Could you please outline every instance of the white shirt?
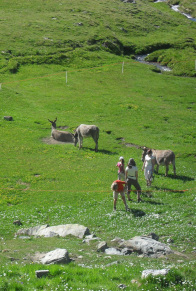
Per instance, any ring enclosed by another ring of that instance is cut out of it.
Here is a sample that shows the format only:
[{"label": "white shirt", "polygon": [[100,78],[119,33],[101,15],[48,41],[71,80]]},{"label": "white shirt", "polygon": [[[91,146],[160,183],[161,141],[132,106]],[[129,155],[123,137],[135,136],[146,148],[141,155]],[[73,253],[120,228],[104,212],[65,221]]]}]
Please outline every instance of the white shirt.
[{"label": "white shirt", "polygon": [[132,166],[132,168],[126,167],[127,177],[128,178],[135,180],[136,180],[136,178],[135,174],[138,170],[139,169],[135,166]]}]

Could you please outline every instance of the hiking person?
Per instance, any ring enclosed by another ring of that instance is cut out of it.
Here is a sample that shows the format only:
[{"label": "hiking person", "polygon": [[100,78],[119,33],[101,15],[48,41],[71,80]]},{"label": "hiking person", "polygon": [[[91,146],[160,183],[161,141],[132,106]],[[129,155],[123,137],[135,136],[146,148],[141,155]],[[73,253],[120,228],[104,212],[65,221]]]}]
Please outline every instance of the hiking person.
[{"label": "hiking person", "polygon": [[125,195],[125,187],[124,185],[128,184],[124,181],[118,180],[116,180],[112,183],[111,188],[113,192],[113,210],[116,211],[116,206],[118,198],[118,194],[120,194],[123,201],[125,207],[125,211],[128,211],[129,209],[126,202]]},{"label": "hiking person", "polygon": [[135,162],[133,158],[130,158],[127,166],[125,170],[125,179],[127,183],[128,189],[127,187],[127,191],[128,201],[132,201],[132,199],[130,199],[131,186],[133,185],[136,188],[137,192],[137,201],[140,202],[142,201],[140,197],[141,192],[141,188],[138,182],[138,169]]},{"label": "hiking person", "polygon": [[143,165],[142,170],[144,170],[144,175],[146,180],[147,186],[151,186],[151,185],[153,178],[154,167],[155,163],[155,159],[153,155],[152,156],[152,151],[150,148],[147,152],[147,155],[145,156]]},{"label": "hiking person", "polygon": [[124,181],[125,179],[125,173],[124,162],[124,158],[121,156],[119,159],[119,161],[116,165],[117,168],[118,166],[118,180],[120,180]]}]

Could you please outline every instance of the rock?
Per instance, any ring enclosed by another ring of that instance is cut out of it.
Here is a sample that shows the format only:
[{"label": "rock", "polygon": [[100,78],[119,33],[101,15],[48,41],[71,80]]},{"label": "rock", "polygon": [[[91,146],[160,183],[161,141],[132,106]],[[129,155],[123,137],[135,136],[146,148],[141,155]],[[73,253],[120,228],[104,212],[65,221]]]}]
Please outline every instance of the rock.
[{"label": "rock", "polygon": [[97,240],[101,239],[95,236],[97,235],[92,234],[90,235],[85,236],[85,240],[84,238],[83,243],[88,243],[93,240]]},{"label": "rock", "polygon": [[13,121],[13,117],[11,116],[4,116],[4,120],[11,121]]},{"label": "rock", "polygon": [[112,262],[106,265],[106,267],[110,267],[110,266],[119,264],[119,261],[116,261]]},{"label": "rock", "polygon": [[31,239],[31,237],[29,236],[19,236],[19,239]]},{"label": "rock", "polygon": [[19,220],[17,220],[13,222],[13,224],[21,226],[19,225],[22,225],[21,221]]},{"label": "rock", "polygon": [[110,241],[112,242],[121,243],[125,240],[118,237],[116,237],[112,240]]},{"label": "rock", "polygon": [[149,276],[149,275],[156,276],[161,275],[165,276],[170,270],[171,269],[166,269],[156,270],[150,269],[148,270],[144,270],[142,273],[142,274],[141,278],[145,278]]},{"label": "rock", "polygon": [[16,233],[17,237],[19,235],[28,235],[39,236],[50,237],[59,236],[64,237],[68,235],[72,235],[78,237],[78,238],[82,238],[86,235],[89,235],[90,233],[89,229],[87,227],[77,224],[65,224],[67,225],[51,226],[47,225],[37,226],[27,229],[21,229]]},{"label": "rock", "polygon": [[40,278],[48,275],[49,274],[49,270],[38,270],[36,271],[35,271],[37,279],[38,278]]},{"label": "rock", "polygon": [[158,241],[159,240],[159,236],[157,234],[153,233],[149,233],[148,237],[150,237],[155,240]]},{"label": "rock", "polygon": [[170,247],[163,243],[161,243],[153,239],[148,237],[137,236],[129,240],[122,242],[119,246],[122,248],[127,248],[132,250],[133,251],[139,253],[137,254],[142,254],[146,256],[153,257],[158,257],[162,255],[166,255],[174,252],[170,249]]},{"label": "rock", "polygon": [[104,251],[108,248],[107,243],[108,242],[102,241],[104,242],[100,242],[97,247],[97,252],[106,252]]},{"label": "rock", "polygon": [[52,251],[48,253],[42,258],[41,258],[40,262],[43,264],[65,264],[70,262],[70,260],[68,252],[66,249],[62,249],[58,248],[58,249]]},{"label": "rock", "polygon": [[122,254],[125,255],[130,255],[132,252],[133,251],[127,248],[123,248],[121,251]]},{"label": "rock", "polygon": [[128,287],[124,284],[120,284],[119,283],[118,288],[123,289],[127,288]]},{"label": "rock", "polygon": [[105,253],[108,255],[123,255],[123,253],[121,253],[121,251],[115,248],[107,248],[106,250],[105,248]]},{"label": "rock", "polygon": [[175,241],[173,239],[169,238],[167,239],[167,243],[173,243]]}]

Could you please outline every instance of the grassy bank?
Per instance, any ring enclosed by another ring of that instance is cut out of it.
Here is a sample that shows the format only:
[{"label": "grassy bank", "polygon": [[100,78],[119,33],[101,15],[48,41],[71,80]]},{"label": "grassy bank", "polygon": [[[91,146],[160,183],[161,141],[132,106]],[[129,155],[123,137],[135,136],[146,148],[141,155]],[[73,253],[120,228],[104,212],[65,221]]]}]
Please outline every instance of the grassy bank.
[{"label": "grassy bank", "polygon": [[89,1],[63,1],[59,2],[49,1],[35,1],[31,2],[21,1],[20,2],[3,0],[0,5],[2,13],[1,24],[1,39],[0,72],[3,73],[7,71],[16,73],[23,64],[59,64],[67,66],[73,66],[73,62],[77,67],[96,66],[100,63],[105,63],[106,56],[108,61],[116,55],[133,57],[132,56],[138,54],[156,53],[156,61],[161,60],[165,65],[169,64],[173,69],[173,74],[180,75],[195,76],[195,22],[189,20],[179,13],[172,11],[167,3],[154,3],[150,1],[136,1],[136,4],[117,1],[108,2],[102,1],[95,1],[93,7]]}]

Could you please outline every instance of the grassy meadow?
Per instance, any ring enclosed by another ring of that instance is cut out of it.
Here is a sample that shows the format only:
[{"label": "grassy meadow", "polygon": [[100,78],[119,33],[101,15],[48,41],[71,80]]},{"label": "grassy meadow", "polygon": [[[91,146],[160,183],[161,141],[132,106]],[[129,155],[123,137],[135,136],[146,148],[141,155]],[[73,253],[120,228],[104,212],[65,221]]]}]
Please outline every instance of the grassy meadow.
[{"label": "grassy meadow", "polygon": [[[194,35],[195,24],[170,10],[166,4],[161,3],[159,7],[149,1],[139,1],[133,8],[120,1],[95,1],[95,7],[88,1],[54,1],[39,1],[28,2],[3,0],[0,5],[3,10],[1,38],[0,143],[1,147],[0,182],[0,290],[119,290],[120,283],[126,285],[125,290],[196,290],[195,271],[196,246],[195,217],[195,135],[195,86],[194,69],[194,41],[188,42],[179,51],[176,44],[183,43],[188,36],[194,39]],[[159,241],[167,244],[177,253],[157,259],[141,257],[136,254],[126,256],[108,255],[96,252],[98,241],[92,241],[88,244],[75,237],[31,238],[22,239],[14,236],[18,229],[47,224],[52,226],[71,223],[82,224],[98,237],[113,246],[112,240],[116,237],[126,239],[155,232],[159,236]],[[134,202],[129,202],[130,212],[125,212],[123,204],[119,197],[117,211],[113,213],[113,201],[110,185],[117,177],[116,163],[122,154],[127,162],[133,156],[138,167],[143,202],[138,204],[135,193],[131,193]],[[162,38],[166,42],[175,44],[164,50],[165,55],[172,50],[179,60],[185,58],[188,51],[193,69],[183,66],[174,69],[178,73],[156,73],[152,65],[145,65],[135,61],[132,54],[154,48],[152,53],[157,54],[157,46]],[[174,178],[171,165],[168,178],[164,176],[165,168],[161,167],[151,187],[147,188],[142,170],[141,151],[138,146],[146,146],[158,149],[170,149],[175,152],[177,174]],[[95,153],[93,140],[84,138],[82,150],[72,144],[50,144],[51,126],[47,119],[53,120],[57,117],[57,128],[65,128],[72,133],[80,123],[95,124],[100,128],[99,151]],[[32,257],[38,252],[48,252],[57,248],[66,248],[73,262],[67,265],[43,265],[33,262]],[[164,277],[141,279],[142,270],[168,268],[172,271]],[[155,19],[150,17],[142,18],[152,10],[160,23],[160,35],[153,27]],[[49,277],[37,279],[34,271],[46,269],[50,271]],[[22,226],[13,225],[13,221],[20,219]],[[4,116],[13,116],[13,121],[4,120]],[[128,12],[132,14],[132,18],[125,19]],[[118,27],[123,27],[130,32],[126,33]],[[81,21],[84,25],[72,25]],[[125,55],[125,48],[131,53]]]}]

